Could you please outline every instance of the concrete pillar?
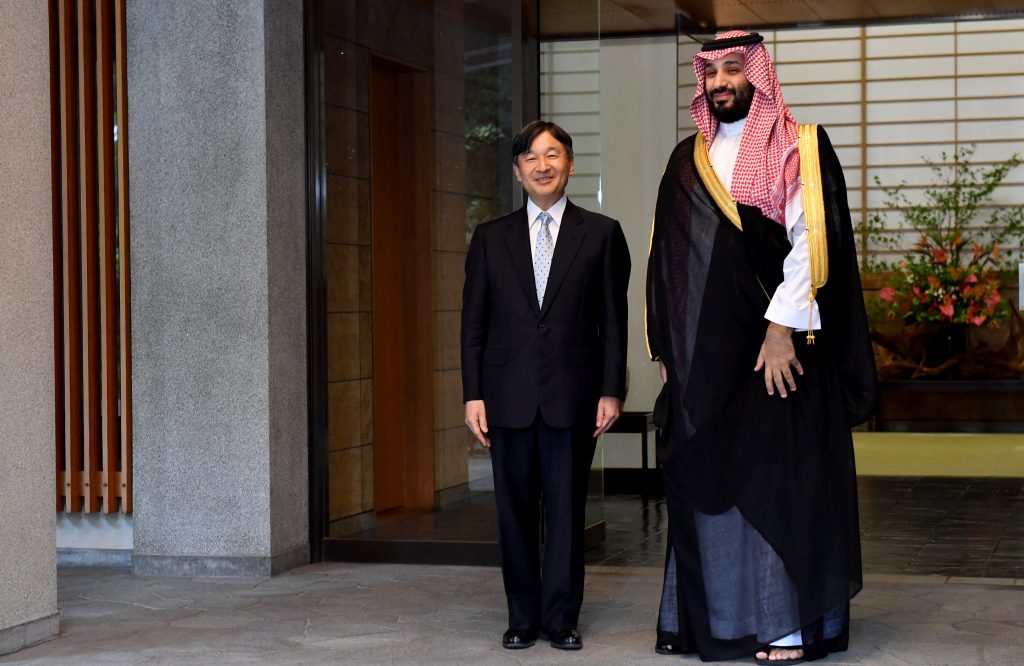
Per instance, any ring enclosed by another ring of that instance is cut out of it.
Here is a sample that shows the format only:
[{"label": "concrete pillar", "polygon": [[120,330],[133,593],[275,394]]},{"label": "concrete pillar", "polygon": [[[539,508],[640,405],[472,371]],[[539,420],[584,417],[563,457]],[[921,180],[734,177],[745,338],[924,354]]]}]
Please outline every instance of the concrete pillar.
[{"label": "concrete pillar", "polygon": [[0,655],[55,637],[58,630],[56,587],[54,486],[55,462],[53,296],[49,40],[47,3],[34,0],[14,0],[0,3],[0,181],[0,364],[0,508]]},{"label": "concrete pillar", "polygon": [[128,3],[129,164],[131,210],[135,507],[133,568],[140,574],[268,576],[308,561],[308,507],[305,291],[305,161],[302,0],[196,0],[188,3],[138,0]]}]

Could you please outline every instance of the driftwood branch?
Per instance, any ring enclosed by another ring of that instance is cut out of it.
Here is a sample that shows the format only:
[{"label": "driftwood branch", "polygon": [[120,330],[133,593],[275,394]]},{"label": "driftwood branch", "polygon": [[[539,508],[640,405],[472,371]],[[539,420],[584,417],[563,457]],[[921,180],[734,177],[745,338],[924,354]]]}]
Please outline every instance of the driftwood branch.
[{"label": "driftwood branch", "polygon": [[951,326],[928,322],[906,324],[898,334],[892,335],[873,329],[870,334],[875,346],[876,365],[881,379],[926,379],[933,378],[956,379],[1019,379],[1024,377],[1024,316],[1011,304],[1012,312],[1008,324],[1008,338],[995,349],[984,341],[972,339],[971,327],[963,326],[957,333],[964,336],[963,348],[951,349],[949,354],[936,353],[936,349],[942,347],[942,336],[950,336]]}]

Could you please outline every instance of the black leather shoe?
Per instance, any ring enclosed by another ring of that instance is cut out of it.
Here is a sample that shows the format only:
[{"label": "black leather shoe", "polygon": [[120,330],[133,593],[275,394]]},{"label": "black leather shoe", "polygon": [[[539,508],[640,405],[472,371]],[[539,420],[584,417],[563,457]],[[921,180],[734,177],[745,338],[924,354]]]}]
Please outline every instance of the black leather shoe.
[{"label": "black leather shoe", "polygon": [[536,643],[537,633],[535,629],[513,629],[509,628],[504,634],[502,640],[502,647],[506,649],[520,649],[532,647]]},{"label": "black leather shoe", "polygon": [[580,633],[575,629],[552,629],[550,632],[550,643],[552,647],[565,650],[577,650],[582,648],[582,639]]}]

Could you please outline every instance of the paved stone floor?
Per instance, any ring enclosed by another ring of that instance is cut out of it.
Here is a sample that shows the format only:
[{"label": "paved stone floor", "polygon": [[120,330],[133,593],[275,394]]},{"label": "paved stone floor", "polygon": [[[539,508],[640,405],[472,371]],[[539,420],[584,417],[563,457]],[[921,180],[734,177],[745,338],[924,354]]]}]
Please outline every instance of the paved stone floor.
[{"label": "paved stone floor", "polygon": [[[634,664],[672,664],[679,660],[652,653],[667,523],[664,500],[653,499],[644,507],[636,494],[605,497],[601,509],[607,522],[607,540],[587,552],[586,596],[581,623],[586,648],[578,653],[563,653],[541,643],[526,651],[504,651],[498,643],[506,621],[500,574],[497,568],[333,563],[308,566],[273,579],[177,578],[137,577],[118,569],[60,569],[58,588],[62,635],[55,640],[0,659],[0,664]],[[851,650],[821,662],[827,664],[961,665],[1024,664],[1024,479],[897,477],[863,477],[858,480],[866,589],[854,599]],[[433,536],[446,525],[435,516],[415,524],[417,536]],[[475,527],[493,531],[493,524]],[[700,663],[692,656],[682,662]]]},{"label": "paved stone floor", "polygon": [[[1024,478],[912,477],[858,477],[858,486],[864,572],[922,575],[970,576],[996,578],[1024,578]],[[641,506],[640,496],[620,494],[606,497],[600,507],[607,526],[607,537],[603,543],[587,551],[587,563],[617,566],[661,566],[666,552],[668,520],[664,499],[652,498],[647,506]]]},{"label": "paved stone floor", "polygon": [[[332,563],[304,567],[273,579],[137,577],[117,569],[62,569],[59,573],[60,638],[0,659],[0,664],[246,664],[677,664],[677,659],[653,654],[653,632],[661,572],[655,567],[588,566],[585,603],[581,624],[586,647],[578,653],[564,653],[543,644],[516,653],[500,649],[499,638],[506,624],[500,574],[494,568]],[[909,665],[1024,664],[1024,580],[868,574],[864,591],[854,600],[851,650],[821,662],[827,664],[894,664]],[[692,656],[683,663],[700,663]]]}]

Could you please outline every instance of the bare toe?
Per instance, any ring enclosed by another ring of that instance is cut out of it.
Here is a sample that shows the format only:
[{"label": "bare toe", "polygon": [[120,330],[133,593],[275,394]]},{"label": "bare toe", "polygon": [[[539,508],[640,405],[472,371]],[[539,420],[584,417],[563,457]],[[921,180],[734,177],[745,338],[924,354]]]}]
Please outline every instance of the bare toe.
[{"label": "bare toe", "polygon": [[803,657],[803,649],[792,650],[783,648],[773,648],[768,658],[770,661],[780,661],[782,662],[800,659]]}]

